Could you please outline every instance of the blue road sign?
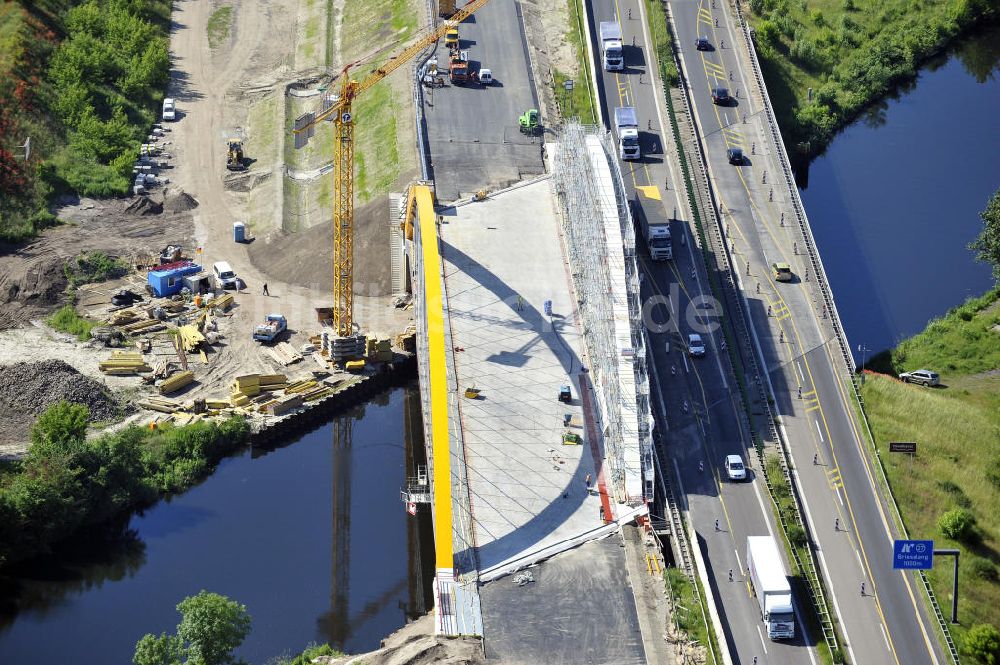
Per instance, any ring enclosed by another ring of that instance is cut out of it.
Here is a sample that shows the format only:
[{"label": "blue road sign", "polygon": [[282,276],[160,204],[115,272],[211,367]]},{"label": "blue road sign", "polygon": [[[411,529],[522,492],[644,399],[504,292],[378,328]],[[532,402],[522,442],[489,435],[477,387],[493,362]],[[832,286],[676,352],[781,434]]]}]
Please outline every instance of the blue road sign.
[{"label": "blue road sign", "polygon": [[893,554],[893,569],[931,569],[933,565],[934,544],[932,540],[895,540]]}]

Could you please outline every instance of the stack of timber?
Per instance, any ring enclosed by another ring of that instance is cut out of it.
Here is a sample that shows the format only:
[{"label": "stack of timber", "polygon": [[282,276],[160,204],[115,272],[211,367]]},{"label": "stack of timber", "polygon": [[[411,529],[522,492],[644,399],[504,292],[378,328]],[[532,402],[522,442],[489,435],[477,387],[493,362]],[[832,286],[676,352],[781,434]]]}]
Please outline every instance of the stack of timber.
[{"label": "stack of timber", "polygon": [[234,301],[234,296],[230,293],[224,293],[224,294],[212,299],[208,301],[207,306],[209,308],[217,308],[223,311],[227,311],[232,305]]},{"label": "stack of timber", "polygon": [[174,374],[163,380],[159,387],[160,393],[165,395],[178,390],[190,384],[194,381],[194,371],[183,371]]},{"label": "stack of timber", "polygon": [[285,395],[300,395],[304,402],[308,402],[323,398],[334,393],[333,389],[326,385],[310,379],[297,381],[290,383],[285,390]]},{"label": "stack of timber", "polygon": [[275,361],[281,365],[286,366],[293,364],[303,359],[302,354],[295,350],[293,346],[287,342],[281,342],[272,347],[262,347]]},{"label": "stack of timber", "polygon": [[368,337],[366,341],[365,355],[369,360],[377,362],[391,362],[393,359],[393,353],[391,347],[391,341],[388,339],[382,339],[374,337]]},{"label": "stack of timber", "polygon": [[138,320],[145,318],[145,315],[133,308],[127,308],[113,312],[107,320],[107,324],[115,326],[120,326],[132,323]]},{"label": "stack of timber", "polygon": [[100,361],[99,368],[103,373],[111,375],[135,375],[141,372],[148,372],[153,371],[151,367],[147,365],[141,353],[121,351],[114,351],[109,359]]},{"label": "stack of timber", "polygon": [[201,343],[205,341],[204,335],[197,329],[196,325],[191,324],[181,326],[177,329],[179,338],[183,346],[184,351],[189,352],[194,352]]},{"label": "stack of timber", "polygon": [[120,326],[122,330],[128,333],[134,333],[141,332],[144,334],[166,329],[166,325],[155,319],[146,319]]},{"label": "stack of timber", "polygon": [[179,412],[182,408],[181,403],[172,399],[154,396],[150,396],[147,400],[137,403],[142,407],[148,409],[171,414]]}]

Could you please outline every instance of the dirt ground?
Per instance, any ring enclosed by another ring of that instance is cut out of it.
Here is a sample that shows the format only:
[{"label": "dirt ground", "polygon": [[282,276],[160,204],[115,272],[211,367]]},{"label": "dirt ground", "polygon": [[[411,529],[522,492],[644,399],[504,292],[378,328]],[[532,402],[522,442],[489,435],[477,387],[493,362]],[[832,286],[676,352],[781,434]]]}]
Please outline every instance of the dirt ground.
[{"label": "dirt ground", "polygon": [[532,63],[541,82],[539,89],[541,109],[543,117],[556,118],[559,107],[556,103],[553,86],[553,72],[557,70],[563,73],[581,75],[577,70],[577,65],[572,46],[566,38],[569,22],[568,0],[522,0],[521,4],[525,26],[525,32],[530,48]]},{"label": "dirt ground", "polygon": [[486,661],[483,652],[481,640],[473,638],[451,638],[434,636],[433,614],[428,614],[402,628],[383,640],[381,648],[372,652],[337,658],[322,657],[315,661],[318,665],[484,665]]}]

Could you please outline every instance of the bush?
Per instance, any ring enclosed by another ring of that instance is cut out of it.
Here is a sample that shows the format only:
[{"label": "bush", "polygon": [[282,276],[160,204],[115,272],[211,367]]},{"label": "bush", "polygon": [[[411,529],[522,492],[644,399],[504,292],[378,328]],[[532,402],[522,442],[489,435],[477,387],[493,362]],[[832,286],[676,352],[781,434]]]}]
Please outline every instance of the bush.
[{"label": "bush", "polygon": [[976,624],[969,629],[963,642],[962,651],[984,665],[997,665],[1000,661],[1000,631],[995,627],[989,624]]},{"label": "bush", "polygon": [[944,536],[953,540],[960,541],[968,541],[973,535],[976,522],[975,518],[969,510],[962,508],[955,508],[944,513],[938,520],[938,527]]},{"label": "bush", "polygon": [[789,524],[787,531],[787,536],[789,541],[792,546],[797,548],[804,547],[807,543],[807,539],[806,534],[803,528],[797,524]]},{"label": "bush", "polygon": [[98,251],[81,254],[74,259],[64,264],[64,274],[71,288],[75,288],[81,284],[99,282],[124,276],[128,271],[128,265],[117,257],[113,257]]},{"label": "bush", "polygon": [[50,317],[46,319],[46,323],[54,329],[58,331],[76,335],[80,341],[87,341],[90,337],[90,332],[93,327],[97,325],[97,322],[78,315],[73,305],[67,304]]},{"label": "bush", "polygon": [[0,478],[0,564],[23,559],[45,552],[55,543],[85,526],[103,523],[152,502],[158,494],[185,489],[205,476],[219,459],[245,443],[250,428],[241,418],[218,423],[200,422],[184,428],[167,427],[156,431],[134,426],[85,441],[87,410],[83,406],[61,403],[51,407],[39,418],[33,431],[35,442],[23,462],[7,469]]},{"label": "bush", "polygon": [[969,568],[972,575],[981,580],[989,582],[996,582],[998,579],[998,573],[996,565],[987,558],[972,555],[969,564]]}]

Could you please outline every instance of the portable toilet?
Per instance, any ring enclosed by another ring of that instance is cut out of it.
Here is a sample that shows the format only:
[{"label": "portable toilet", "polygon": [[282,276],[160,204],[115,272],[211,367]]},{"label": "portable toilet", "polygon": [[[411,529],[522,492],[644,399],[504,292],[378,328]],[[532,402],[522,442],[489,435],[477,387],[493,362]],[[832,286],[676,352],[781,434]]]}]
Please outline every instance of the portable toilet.
[{"label": "portable toilet", "polygon": [[246,239],[246,231],[245,222],[234,222],[233,228],[234,236],[234,241],[238,243],[243,243]]}]

